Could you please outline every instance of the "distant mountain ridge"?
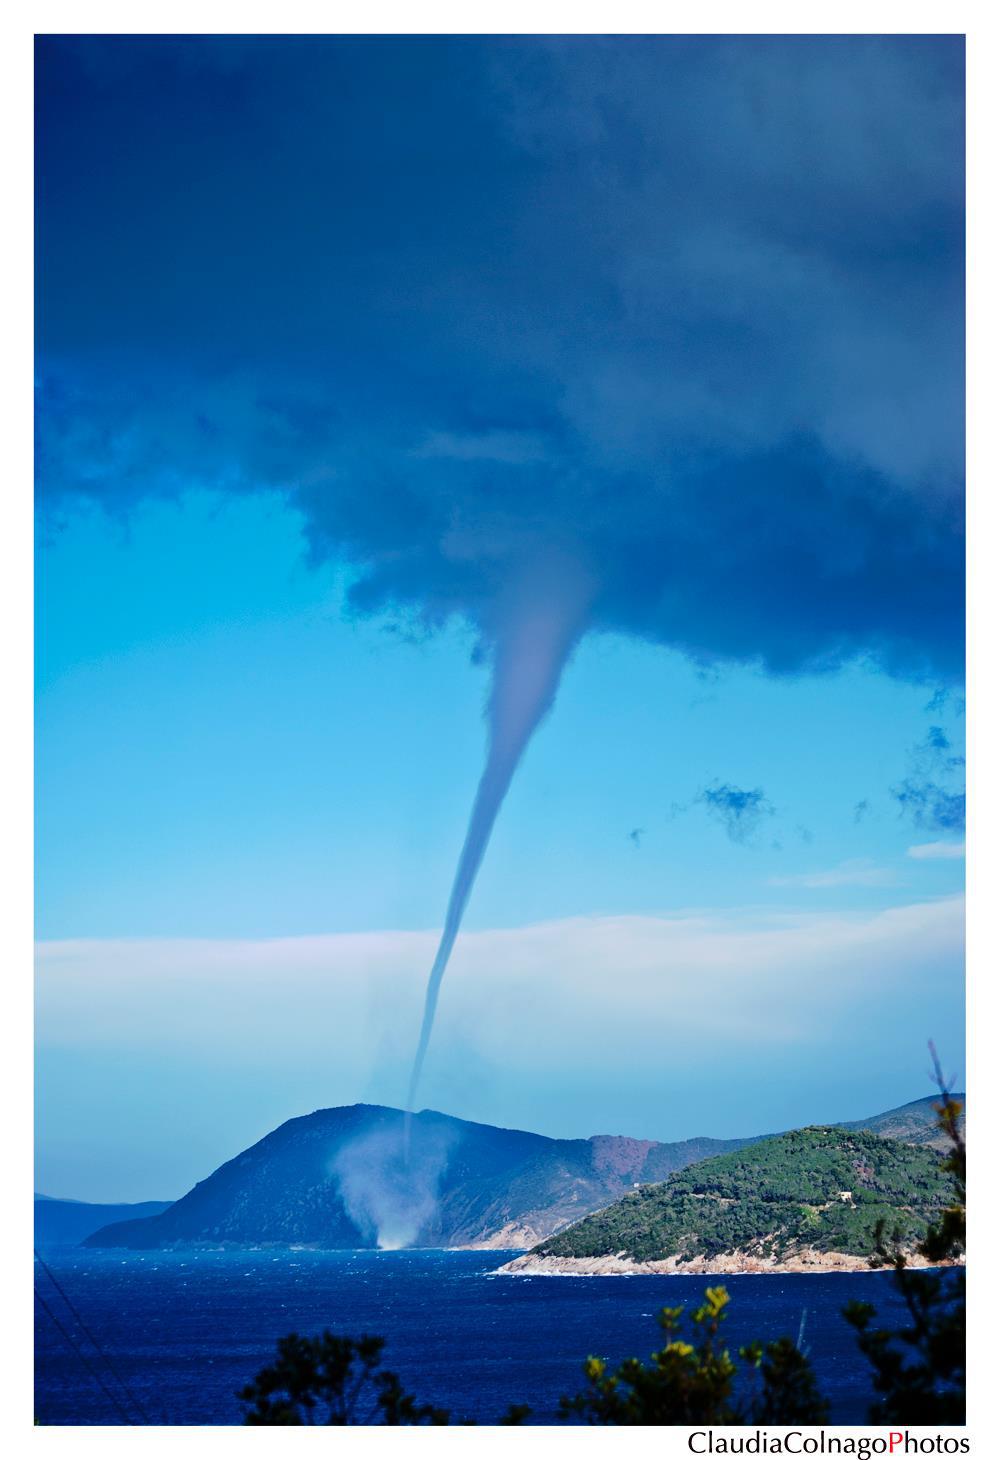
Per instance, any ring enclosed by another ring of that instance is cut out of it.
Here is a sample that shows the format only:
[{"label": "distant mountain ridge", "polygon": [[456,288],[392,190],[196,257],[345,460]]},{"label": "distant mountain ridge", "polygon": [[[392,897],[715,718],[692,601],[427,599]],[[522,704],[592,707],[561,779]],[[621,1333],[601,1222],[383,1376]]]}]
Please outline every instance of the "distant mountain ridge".
[{"label": "distant mountain ridge", "polygon": [[[901,1106],[877,1116],[858,1121],[837,1123],[839,1129],[858,1132],[869,1130],[878,1135],[910,1144],[926,1145],[941,1151],[948,1150],[948,1138],[937,1124],[934,1107],[937,1103],[937,1097],[928,1097]],[[954,1098],[965,1106],[965,1092],[956,1092]],[[959,1120],[964,1129],[964,1114]]]},{"label": "distant mountain ridge", "polygon": [[[389,1107],[356,1105],[323,1110],[288,1121],[222,1166],[163,1212],[139,1219],[113,1222],[83,1239],[86,1246],[146,1249],[188,1244],[303,1245],[334,1249],[385,1246],[530,1248],[604,1207],[641,1185],[658,1182],[706,1158],[738,1151],[767,1136],[721,1140],[705,1137],[669,1143],[606,1135],[570,1141],[474,1123],[426,1110],[412,1117],[407,1158],[405,1114]],[[931,1144],[935,1129],[932,1098],[853,1124],[865,1130],[900,1118],[911,1133],[911,1144]]]},{"label": "distant mountain ridge", "polygon": [[65,1244],[76,1245],[105,1225],[157,1215],[173,1204],[167,1201],[151,1201],[136,1203],[93,1203],[48,1197],[37,1193],[34,1199],[34,1220],[35,1242],[37,1246]]},{"label": "distant mountain ridge", "polygon": [[[114,1223],[88,1239],[88,1245],[151,1247],[189,1242],[255,1244],[264,1242],[346,1248],[378,1246],[380,1216],[391,1224],[394,1188],[403,1207],[408,1203],[402,1162],[404,1113],[387,1107],[358,1105],[318,1111],[289,1121],[219,1169],[161,1215],[139,1222]],[[569,1141],[469,1122],[426,1110],[412,1117],[412,1156],[418,1179],[417,1205],[427,1209],[405,1246],[525,1246],[610,1202],[635,1183],[658,1180],[708,1154],[739,1148],[744,1142],[703,1138],[668,1144],[609,1135]],[[373,1167],[376,1191],[362,1190],[366,1167]]]}]

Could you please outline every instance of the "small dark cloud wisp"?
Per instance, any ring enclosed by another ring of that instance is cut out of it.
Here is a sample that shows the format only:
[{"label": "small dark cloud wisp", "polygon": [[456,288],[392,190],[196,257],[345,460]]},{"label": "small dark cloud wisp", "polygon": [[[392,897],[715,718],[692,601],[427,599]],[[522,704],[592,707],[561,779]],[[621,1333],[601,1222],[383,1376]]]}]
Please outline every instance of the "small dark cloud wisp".
[{"label": "small dark cloud wisp", "polygon": [[761,788],[745,790],[727,783],[705,788],[696,796],[696,802],[704,805],[710,814],[721,823],[729,839],[735,843],[744,844],[752,838],[764,820],[774,815],[774,809]]},{"label": "small dark cloud wisp", "polygon": [[909,818],[915,827],[931,831],[961,832],[965,830],[966,808],[966,794],[961,773],[965,765],[965,756],[955,752],[952,742],[940,726],[931,726],[924,740],[914,747],[910,754],[910,772],[900,783],[890,788],[890,795],[898,804],[901,815]]},{"label": "small dark cloud wisp", "polygon": [[910,778],[893,788],[891,794],[898,803],[902,814],[909,815],[916,827],[931,830],[961,831],[965,829],[966,810],[966,792],[950,792],[938,784],[931,781],[920,781]]}]

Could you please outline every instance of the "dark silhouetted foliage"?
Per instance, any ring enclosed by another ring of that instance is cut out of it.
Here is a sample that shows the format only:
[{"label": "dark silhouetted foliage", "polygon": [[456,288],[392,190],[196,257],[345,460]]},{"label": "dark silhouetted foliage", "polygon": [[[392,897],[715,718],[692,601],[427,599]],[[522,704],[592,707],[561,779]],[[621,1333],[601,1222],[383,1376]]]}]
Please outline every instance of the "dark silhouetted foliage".
[{"label": "dark silhouetted foliage", "polygon": [[[880,1397],[870,1409],[872,1423],[936,1424],[964,1422],[966,1353],[965,1266],[955,1265],[931,1272],[910,1270],[896,1229],[889,1236],[884,1225],[879,1226],[873,1263],[894,1265],[896,1285],[906,1303],[909,1323],[898,1331],[873,1326],[877,1311],[869,1304],[855,1301],[844,1310],[846,1319],[857,1329],[860,1348],[872,1365],[874,1386]],[[958,1264],[964,1257],[966,1233],[966,1153],[961,1104],[949,1092],[932,1045],[935,1073],[941,1096],[937,1117],[949,1146],[944,1168],[952,1180],[952,1200],[925,1234],[918,1251],[930,1262]]]},{"label": "dark silhouetted foliage", "polygon": [[448,1411],[426,1404],[420,1404],[404,1390],[396,1374],[379,1366],[385,1341],[380,1337],[343,1338],[326,1331],[316,1338],[305,1338],[293,1333],[279,1339],[276,1362],[262,1370],[238,1395],[248,1407],[244,1422],[248,1425],[324,1425],[375,1424],[398,1425],[448,1424]]},{"label": "dark silhouetted foliage", "polygon": [[684,1307],[664,1308],[658,1318],[668,1341],[646,1364],[633,1357],[610,1373],[601,1359],[591,1356],[583,1366],[588,1386],[574,1397],[561,1400],[561,1416],[593,1424],[622,1425],[690,1425],[695,1424],[824,1423],[829,1413],[808,1360],[787,1337],[765,1345],[755,1343],[739,1349],[739,1356],[753,1381],[745,1398],[735,1394],[740,1367],[718,1340],[729,1297],[725,1287],[706,1288],[704,1303],[691,1313],[691,1342],[680,1337]]},{"label": "dark silhouetted foliage", "polygon": [[813,1368],[807,1357],[789,1337],[784,1337],[766,1344],[754,1343],[739,1350],[743,1358],[754,1363],[760,1372],[760,1385],[750,1405],[748,1422],[755,1424],[825,1423],[828,1418],[828,1405],[821,1393]]}]

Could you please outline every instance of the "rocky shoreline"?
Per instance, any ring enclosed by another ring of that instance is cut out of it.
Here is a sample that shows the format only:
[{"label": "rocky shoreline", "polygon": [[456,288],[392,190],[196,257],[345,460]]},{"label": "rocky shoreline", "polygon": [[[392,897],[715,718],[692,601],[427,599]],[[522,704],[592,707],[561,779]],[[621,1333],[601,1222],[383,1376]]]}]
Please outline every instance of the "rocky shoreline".
[{"label": "rocky shoreline", "polygon": [[[681,1259],[677,1257],[639,1263],[621,1253],[594,1257],[564,1257],[527,1253],[495,1269],[495,1275],[524,1276],[596,1276],[780,1274],[852,1272],[872,1270],[868,1257],[802,1248],[775,1258],[756,1257],[740,1253],[721,1254],[712,1258],[700,1257]],[[930,1266],[915,1254],[908,1263],[915,1268]]]}]

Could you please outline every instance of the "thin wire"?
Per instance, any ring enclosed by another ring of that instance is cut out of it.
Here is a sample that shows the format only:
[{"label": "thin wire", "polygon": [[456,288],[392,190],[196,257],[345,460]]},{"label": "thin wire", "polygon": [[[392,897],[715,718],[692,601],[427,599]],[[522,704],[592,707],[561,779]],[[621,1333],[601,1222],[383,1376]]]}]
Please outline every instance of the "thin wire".
[{"label": "thin wire", "polygon": [[122,1417],[126,1425],[132,1426],[134,1421],[118,1398],[107,1386],[100,1375],[50,1307],[36,1286],[35,1296],[71,1349]]},{"label": "thin wire", "polygon": [[101,1344],[95,1337],[53,1272],[36,1248],[35,1257],[66,1304],[81,1329],[98,1353],[110,1372],[114,1377],[138,1412],[146,1425],[155,1424],[142,1404],[134,1394]]}]

